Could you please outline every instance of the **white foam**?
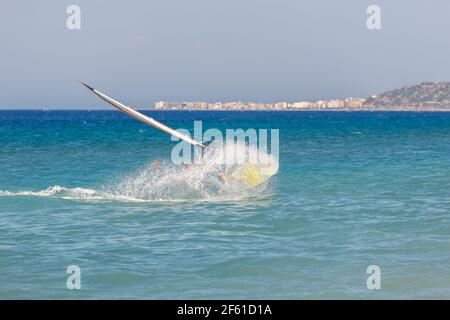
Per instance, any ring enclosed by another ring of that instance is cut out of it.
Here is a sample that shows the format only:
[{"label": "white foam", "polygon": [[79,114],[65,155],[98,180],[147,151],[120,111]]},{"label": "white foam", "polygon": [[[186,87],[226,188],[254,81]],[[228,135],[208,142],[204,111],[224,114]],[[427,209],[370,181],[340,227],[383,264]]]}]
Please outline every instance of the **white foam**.
[{"label": "white foam", "polygon": [[23,196],[46,197],[57,198],[75,200],[116,200],[129,202],[130,201],[143,201],[140,199],[136,199],[111,195],[103,192],[85,188],[67,188],[56,185],[47,188],[47,189],[39,191],[21,191],[15,192],[0,190],[0,196]]}]

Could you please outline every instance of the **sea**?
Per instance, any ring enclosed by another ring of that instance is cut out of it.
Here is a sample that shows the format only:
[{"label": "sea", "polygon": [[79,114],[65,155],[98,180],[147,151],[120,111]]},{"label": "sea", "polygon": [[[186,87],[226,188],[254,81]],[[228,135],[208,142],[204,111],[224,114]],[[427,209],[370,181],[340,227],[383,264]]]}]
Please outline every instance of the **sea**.
[{"label": "sea", "polygon": [[1,110],[0,115],[0,299],[415,299],[450,299],[450,113],[430,112],[224,111],[145,111],[148,115],[174,128],[194,129],[194,121],[201,120],[203,129],[279,129],[278,173],[256,188],[231,192],[206,188],[205,179],[211,179],[200,170],[172,164],[171,153],[176,143],[168,135],[115,111]]}]

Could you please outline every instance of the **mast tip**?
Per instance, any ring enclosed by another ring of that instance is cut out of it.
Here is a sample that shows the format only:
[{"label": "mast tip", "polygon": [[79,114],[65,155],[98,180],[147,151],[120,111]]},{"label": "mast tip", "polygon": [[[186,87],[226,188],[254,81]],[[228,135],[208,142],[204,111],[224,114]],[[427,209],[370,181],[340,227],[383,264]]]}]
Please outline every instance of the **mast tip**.
[{"label": "mast tip", "polygon": [[78,82],[79,82],[84,86],[90,90],[93,91],[95,90],[90,86],[83,82],[78,80]]}]

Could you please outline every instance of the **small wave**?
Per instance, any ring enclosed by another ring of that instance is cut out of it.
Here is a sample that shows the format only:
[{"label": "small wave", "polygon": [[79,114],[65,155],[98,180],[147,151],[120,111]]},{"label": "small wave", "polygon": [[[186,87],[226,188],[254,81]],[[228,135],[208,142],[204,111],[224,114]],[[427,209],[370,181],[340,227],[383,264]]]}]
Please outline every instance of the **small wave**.
[{"label": "small wave", "polygon": [[77,200],[89,200],[110,201],[112,200],[128,202],[139,202],[146,201],[143,199],[135,199],[131,197],[116,195],[108,194],[102,191],[98,191],[93,189],[82,188],[78,187],[72,188],[67,188],[56,185],[47,188],[47,189],[39,191],[22,191],[14,192],[10,191],[0,190],[0,196],[24,196],[45,197],[58,198],[62,199]]},{"label": "small wave", "polygon": [[[71,200],[98,201],[109,201],[130,202],[143,203],[147,202],[178,201],[234,201],[256,195],[257,193],[243,192],[227,193],[223,192],[214,194],[209,194],[202,193],[192,196],[192,190],[187,192],[177,193],[172,190],[168,193],[160,190],[147,193],[145,189],[141,190],[128,186],[122,194],[118,186],[115,186],[116,190],[108,191],[83,188],[78,187],[72,188],[61,187],[56,185],[40,191],[21,191],[15,192],[4,190],[0,190],[0,197],[44,197]],[[160,193],[159,197],[154,195]]]}]

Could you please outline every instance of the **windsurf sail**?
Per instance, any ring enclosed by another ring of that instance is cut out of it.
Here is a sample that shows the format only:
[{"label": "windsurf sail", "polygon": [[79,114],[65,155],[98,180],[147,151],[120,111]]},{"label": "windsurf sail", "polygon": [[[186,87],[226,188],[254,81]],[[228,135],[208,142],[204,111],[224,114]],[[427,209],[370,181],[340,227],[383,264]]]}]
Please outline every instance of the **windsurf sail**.
[{"label": "windsurf sail", "polygon": [[143,114],[134,109],[119,102],[113,99],[99,91],[84,83],[80,81],[80,83],[91,91],[95,94],[100,98],[108,103],[120,111],[142,122],[154,127],[191,144],[202,148],[203,151],[208,145],[197,141],[188,136],[169,127],[159,122],[154,119]]},{"label": "windsurf sail", "polygon": [[[136,119],[146,124],[156,128],[191,144],[202,148],[202,155],[205,150],[214,140],[200,142],[193,139],[189,136],[171,128],[159,122],[152,118],[147,116],[136,110],[119,102],[88,85],[80,81],[80,83],[91,91],[100,98],[123,113]],[[274,160],[268,163],[258,164],[243,164],[239,165],[230,173],[224,176],[225,181],[233,184],[240,183],[248,187],[254,187],[264,182],[276,173],[278,169],[278,165]]]}]

